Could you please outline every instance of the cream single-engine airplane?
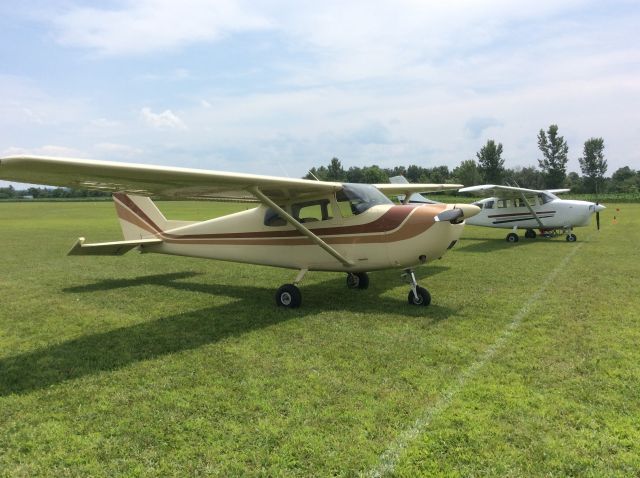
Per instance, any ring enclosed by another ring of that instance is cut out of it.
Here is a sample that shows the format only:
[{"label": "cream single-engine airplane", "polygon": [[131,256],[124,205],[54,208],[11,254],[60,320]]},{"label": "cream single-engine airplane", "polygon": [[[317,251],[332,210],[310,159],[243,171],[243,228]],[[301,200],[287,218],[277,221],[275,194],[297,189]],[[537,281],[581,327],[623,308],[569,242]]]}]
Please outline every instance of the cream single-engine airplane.
[{"label": "cream single-engine airplane", "polygon": [[[464,227],[464,220],[478,213],[480,208],[473,205],[435,205],[395,204],[384,195],[404,194],[408,198],[411,193],[447,189],[456,189],[462,185],[408,184],[385,184],[373,185],[327,182],[181,168],[89,160],[27,156],[0,157],[0,178],[11,181],[108,191],[112,193],[125,241],[90,244],[80,237],[69,255],[121,255],[134,248],[144,253],[152,252],[290,268],[300,271],[294,281],[279,288],[276,294],[277,305],[294,308],[301,305],[301,293],[297,286],[308,270],[347,272],[347,287],[367,289],[369,280],[366,272],[391,268],[403,269],[410,285],[409,304],[428,305],[431,300],[429,292],[417,284],[413,268],[441,257],[456,243]],[[149,197],[187,198],[259,202],[255,208],[200,222],[167,220]]]},{"label": "cream single-engine airplane", "polygon": [[465,192],[483,196],[489,195],[493,196],[472,203],[482,208],[480,213],[466,223],[481,226],[513,229],[506,236],[507,241],[513,243],[518,242],[519,238],[517,232],[518,228],[526,229],[525,238],[535,238],[537,234],[534,229],[539,229],[544,235],[555,235],[557,231],[568,234],[565,239],[569,242],[576,242],[576,236],[572,231],[574,227],[588,226],[592,214],[596,213],[596,222],[599,230],[599,213],[606,206],[586,201],[561,199],[554,194],[568,192],[569,189],[535,190],[517,187],[493,185],[481,185],[461,188],[458,192]]}]

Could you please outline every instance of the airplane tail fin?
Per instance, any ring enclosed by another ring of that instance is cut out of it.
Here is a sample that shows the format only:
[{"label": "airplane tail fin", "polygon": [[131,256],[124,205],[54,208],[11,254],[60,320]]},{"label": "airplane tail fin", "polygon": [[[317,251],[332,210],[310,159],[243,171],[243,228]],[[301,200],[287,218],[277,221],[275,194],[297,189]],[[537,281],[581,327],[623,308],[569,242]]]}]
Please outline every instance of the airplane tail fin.
[{"label": "airplane tail fin", "polygon": [[157,238],[164,232],[197,223],[199,221],[186,221],[168,220],[149,197],[130,195],[122,193],[114,193],[113,197],[117,213],[123,233],[125,241],[133,241],[142,239]]},{"label": "airplane tail fin", "polygon": [[115,193],[113,196],[115,206],[125,240],[133,240],[151,238],[156,237],[169,228],[169,222],[149,197],[130,195],[122,193]]},{"label": "airplane tail fin", "polygon": [[164,232],[191,225],[199,221],[190,221],[168,220],[150,198],[141,196],[131,195],[120,193],[114,193],[113,197],[116,210],[118,216],[125,241],[131,241],[158,237]]}]

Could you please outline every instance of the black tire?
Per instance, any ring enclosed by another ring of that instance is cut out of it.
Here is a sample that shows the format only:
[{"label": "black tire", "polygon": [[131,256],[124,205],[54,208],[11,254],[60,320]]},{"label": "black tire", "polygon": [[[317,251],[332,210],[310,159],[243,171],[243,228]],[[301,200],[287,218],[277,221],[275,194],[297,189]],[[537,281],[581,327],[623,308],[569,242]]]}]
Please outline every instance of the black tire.
[{"label": "black tire", "polygon": [[299,289],[295,285],[291,284],[285,284],[278,289],[276,295],[276,302],[278,306],[290,308],[296,308],[300,307],[301,303],[301,293]]},{"label": "black tire", "polygon": [[369,285],[369,278],[367,272],[360,272],[358,273],[349,273],[346,280],[348,289],[367,289]]},{"label": "black tire", "polygon": [[571,233],[566,236],[566,241],[569,242],[575,242],[577,239],[576,235]]},{"label": "black tire", "polygon": [[408,301],[410,305],[424,306],[428,306],[431,302],[431,298],[430,294],[427,289],[417,285],[416,291],[418,296],[416,297],[411,289],[408,296]]},{"label": "black tire", "polygon": [[506,237],[506,241],[510,243],[515,243],[519,241],[519,238],[517,234],[513,233],[509,233]]},{"label": "black tire", "polygon": [[527,229],[525,233],[525,237],[529,239],[535,239],[537,236],[536,232],[532,229]]}]

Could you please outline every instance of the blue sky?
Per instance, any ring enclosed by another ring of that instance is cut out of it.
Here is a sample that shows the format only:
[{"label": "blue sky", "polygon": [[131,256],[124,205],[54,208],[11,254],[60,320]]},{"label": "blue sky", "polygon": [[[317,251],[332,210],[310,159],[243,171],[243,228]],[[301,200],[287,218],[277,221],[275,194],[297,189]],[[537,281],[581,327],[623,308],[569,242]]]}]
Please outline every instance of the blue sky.
[{"label": "blue sky", "polygon": [[610,173],[623,165],[640,168],[640,4],[636,1],[554,1],[518,2],[505,0],[432,2],[422,0],[294,2],[290,1],[126,0],[101,2],[23,0],[18,6],[2,2],[0,15],[0,155],[28,153],[148,163],[297,177],[337,156],[345,166],[417,164],[427,167],[446,164],[451,168],[472,157],[489,138],[503,143],[507,167],[537,165],[537,132],[555,122],[571,147],[569,169],[579,171],[578,160],[585,140],[596,135],[604,137]]}]

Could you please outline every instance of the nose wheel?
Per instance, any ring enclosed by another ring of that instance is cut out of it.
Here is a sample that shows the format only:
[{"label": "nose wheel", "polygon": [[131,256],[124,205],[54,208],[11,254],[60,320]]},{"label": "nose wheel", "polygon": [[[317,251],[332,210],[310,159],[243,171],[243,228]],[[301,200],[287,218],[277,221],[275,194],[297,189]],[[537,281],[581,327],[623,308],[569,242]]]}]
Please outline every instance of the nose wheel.
[{"label": "nose wheel", "polygon": [[413,269],[408,269],[403,273],[402,277],[408,280],[411,287],[408,296],[408,301],[410,305],[423,306],[428,306],[431,302],[431,296],[427,289],[418,285],[415,276]]}]

